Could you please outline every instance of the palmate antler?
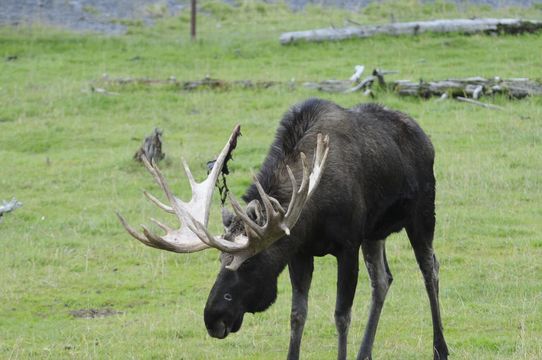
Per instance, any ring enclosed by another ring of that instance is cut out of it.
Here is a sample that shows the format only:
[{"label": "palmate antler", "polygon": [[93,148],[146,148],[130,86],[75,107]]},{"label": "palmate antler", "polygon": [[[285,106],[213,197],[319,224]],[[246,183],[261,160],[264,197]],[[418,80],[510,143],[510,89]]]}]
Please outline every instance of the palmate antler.
[{"label": "palmate antler", "polygon": [[187,226],[193,219],[207,226],[208,222],[212,197],[216,182],[226,160],[236,146],[237,139],[240,134],[240,126],[236,125],[227,143],[219,155],[211,171],[206,180],[200,183],[196,182],[187,164],[183,158],[183,167],[191,187],[192,197],[189,202],[184,202],[173,195],[162,173],[154,162],[150,163],[145,156],[142,157],[143,163],[163,190],[171,206],[164,204],[147,192],[143,192],[147,198],[165,211],[176,215],[181,224],[180,229],[173,229],[154,219],[150,219],[167,233],[161,237],[149,231],[147,227],[142,225],[143,235],[129,225],[125,219],[118,213],[117,214],[122,224],[129,234],[146,245],[156,248],[181,253],[189,253],[203,250],[211,246],[201,241],[199,237],[190,230]]},{"label": "palmate antler", "polygon": [[133,229],[120,214],[117,214],[122,224],[131,235],[146,245],[165,250],[183,253],[195,252],[211,247],[233,255],[233,260],[225,267],[231,270],[236,270],[247,259],[263,250],[285,235],[289,235],[291,229],[296,223],[306,202],[318,184],[324,168],[329,149],[329,138],[318,134],[312,172],[309,176],[309,170],[304,152],[300,154],[303,172],[303,178],[299,189],[291,168],[287,166],[288,175],[292,184],[292,194],[287,210],[274,198],[266,194],[256,177],[255,183],[265,210],[266,222],[261,226],[251,219],[236,200],[230,195],[230,200],[235,213],[244,222],[246,235],[239,235],[233,241],[227,240],[220,236],[214,236],[210,234],[207,228],[212,194],[219,174],[226,158],[235,146],[239,130],[238,125],[218,158],[211,173],[206,180],[201,183],[196,183],[185,162],[184,167],[192,189],[192,199],[186,203],[175,197],[171,192],[162,174],[155,164],[151,164],[144,159],[147,168],[164,191],[171,205],[166,205],[145,191],[145,195],[153,202],[167,212],[176,214],[182,226],[177,230],[172,229],[156,220],[150,219],[167,233],[163,237],[150,232],[144,225],[142,234]]}]

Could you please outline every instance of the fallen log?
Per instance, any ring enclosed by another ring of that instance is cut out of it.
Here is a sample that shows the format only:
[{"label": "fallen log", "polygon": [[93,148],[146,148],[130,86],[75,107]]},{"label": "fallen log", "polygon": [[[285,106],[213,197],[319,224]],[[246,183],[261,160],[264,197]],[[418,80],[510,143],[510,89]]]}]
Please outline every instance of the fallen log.
[{"label": "fallen log", "polygon": [[[130,85],[141,86],[160,85],[173,86],[187,91],[204,90],[228,90],[232,88],[255,89],[265,89],[273,86],[282,84],[281,82],[273,81],[263,81],[241,80],[230,81],[212,78],[207,76],[200,80],[190,81],[180,81],[172,76],[167,79],[133,78],[129,77],[125,78],[111,78],[106,75],[94,83],[104,86],[125,86]],[[91,83],[91,90],[95,91],[96,88]],[[107,91],[100,88],[102,93]]]},{"label": "fallen log", "polygon": [[313,89],[325,92],[336,93],[344,92],[352,87],[352,81],[346,80],[326,80],[318,82],[306,82],[302,84],[306,88]]},{"label": "fallen log", "polygon": [[542,21],[536,21],[517,19],[488,19],[461,19],[439,20],[384,24],[382,25],[367,25],[344,28],[318,29],[303,31],[289,32],[281,34],[279,39],[280,43],[284,45],[302,41],[314,42],[329,41],[334,41],[355,38],[365,38],[381,34],[392,35],[415,35],[426,32],[451,33],[451,32],[468,33],[474,33],[509,34],[532,33],[542,30]]}]

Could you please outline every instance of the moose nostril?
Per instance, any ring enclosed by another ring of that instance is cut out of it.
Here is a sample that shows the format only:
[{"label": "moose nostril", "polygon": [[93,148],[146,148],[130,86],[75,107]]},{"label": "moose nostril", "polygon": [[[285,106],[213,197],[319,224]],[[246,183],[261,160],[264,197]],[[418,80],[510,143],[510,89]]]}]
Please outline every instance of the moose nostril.
[{"label": "moose nostril", "polygon": [[223,321],[218,321],[220,322],[215,323],[212,328],[207,328],[208,334],[212,337],[221,339],[225,338],[228,334],[229,330],[226,325]]}]

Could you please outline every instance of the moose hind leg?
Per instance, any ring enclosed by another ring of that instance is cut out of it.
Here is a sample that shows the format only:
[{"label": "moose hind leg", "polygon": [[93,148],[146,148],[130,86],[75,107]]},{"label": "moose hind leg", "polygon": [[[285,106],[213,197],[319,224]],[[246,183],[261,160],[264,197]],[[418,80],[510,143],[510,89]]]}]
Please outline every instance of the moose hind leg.
[{"label": "moose hind leg", "polygon": [[313,267],[313,258],[309,256],[305,257],[299,256],[291,260],[289,264],[289,272],[292,288],[291,328],[290,342],[287,360],[299,360],[301,341],[308,310],[308,295],[312,279]]},{"label": "moose hind leg", "polygon": [[351,309],[357,285],[359,266],[359,250],[348,249],[340,253],[337,257],[338,264],[337,283],[337,294],[335,312],[334,314],[336,327],[338,334],[338,360],[346,360],[347,356],[347,342],[348,334],[351,318]]},{"label": "moose hind leg", "polygon": [[424,282],[429,300],[432,315],[433,333],[433,355],[435,360],[444,360],[448,358],[448,348],[444,336],[439,304],[439,265],[432,246],[434,231],[434,225],[435,223],[434,216],[424,216],[423,219],[414,220],[412,224],[406,226],[406,230],[410,241],[414,250],[416,259],[423,276]]},{"label": "moose hind leg", "polygon": [[371,282],[372,292],[370,311],[363,339],[357,358],[359,360],[364,360],[371,359],[372,349],[380,316],[386,295],[393,279],[389,270],[385,254],[385,240],[371,241],[365,240],[362,244],[362,250],[365,262]]}]

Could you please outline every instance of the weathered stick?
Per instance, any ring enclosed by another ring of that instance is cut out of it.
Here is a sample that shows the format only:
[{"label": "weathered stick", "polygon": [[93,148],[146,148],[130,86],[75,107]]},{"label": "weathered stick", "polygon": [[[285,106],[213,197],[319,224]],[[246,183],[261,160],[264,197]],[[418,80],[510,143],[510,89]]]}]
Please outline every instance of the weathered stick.
[{"label": "weathered stick", "polygon": [[6,213],[9,213],[22,206],[22,203],[13,198],[11,201],[7,202],[3,200],[2,201],[2,205],[0,205],[0,221],[2,220],[2,216]]},{"label": "weathered stick", "polygon": [[370,87],[376,78],[375,76],[371,75],[370,76],[366,78],[355,86],[344,90],[342,92],[346,93],[350,93],[358,91],[367,87]]},{"label": "weathered stick", "polygon": [[510,33],[515,34],[527,32],[535,32],[542,29],[542,22],[536,21],[517,19],[492,19],[464,19],[442,20],[396,23],[380,25],[369,25],[336,29],[319,29],[284,33],[279,36],[280,43],[284,45],[294,43],[300,41],[313,41],[317,42],[326,41],[333,41],[354,38],[364,38],[374,36],[379,34],[396,35],[415,35],[426,32],[440,32],[447,33],[451,32],[472,33],[480,32],[491,33]]},{"label": "weathered stick", "polygon": [[355,82],[359,81],[359,80],[365,69],[366,68],[362,65],[356,65],[355,68],[355,73],[351,76],[349,80],[353,82]]},{"label": "weathered stick", "polygon": [[483,103],[469,98],[460,97],[456,97],[457,100],[460,101],[469,103],[475,105],[490,109],[497,110],[504,110],[502,107],[490,104]]}]

